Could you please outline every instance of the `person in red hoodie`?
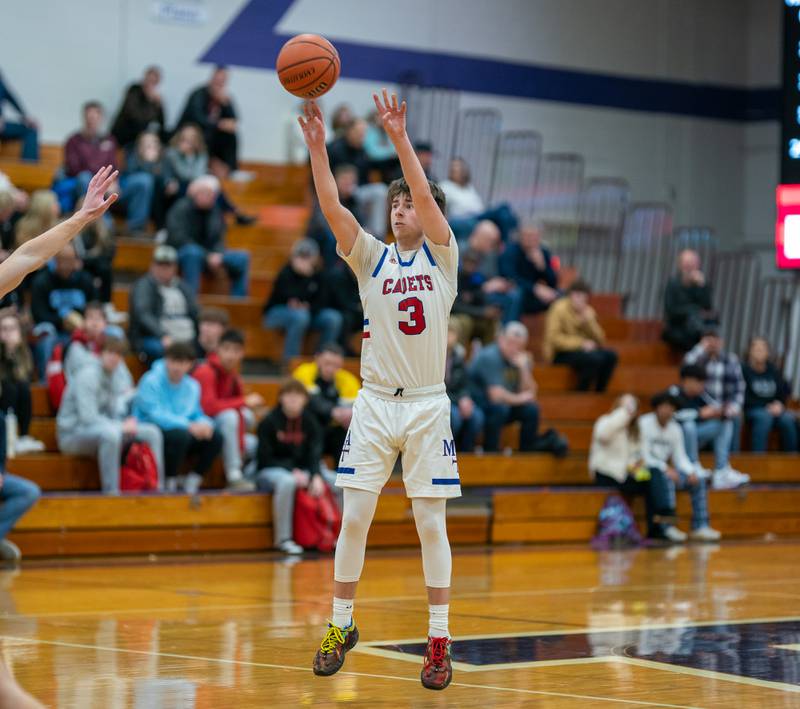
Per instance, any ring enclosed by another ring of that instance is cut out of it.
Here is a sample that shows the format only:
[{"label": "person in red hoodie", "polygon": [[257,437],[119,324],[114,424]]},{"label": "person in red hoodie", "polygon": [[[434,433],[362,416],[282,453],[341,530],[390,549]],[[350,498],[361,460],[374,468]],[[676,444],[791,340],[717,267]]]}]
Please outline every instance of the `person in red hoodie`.
[{"label": "person in red hoodie", "polygon": [[245,394],[239,370],[245,351],[243,334],[237,330],[228,330],[221,337],[216,351],[208,354],[207,359],[194,370],[193,375],[201,386],[201,405],[204,413],[215,421],[216,428],[223,437],[223,460],[228,487],[242,491],[254,490],[255,485],[243,477],[244,459],[253,457],[257,446],[256,437],[246,431],[255,423],[252,409],[264,406],[264,399],[257,393]]}]

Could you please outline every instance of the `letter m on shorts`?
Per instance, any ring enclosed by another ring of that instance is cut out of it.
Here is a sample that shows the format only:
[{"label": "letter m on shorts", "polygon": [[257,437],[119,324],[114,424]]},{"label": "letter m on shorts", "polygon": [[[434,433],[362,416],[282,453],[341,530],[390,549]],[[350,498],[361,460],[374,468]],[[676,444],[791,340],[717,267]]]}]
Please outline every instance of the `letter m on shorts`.
[{"label": "letter m on shorts", "polygon": [[443,457],[447,457],[456,458],[456,449],[455,445],[454,440],[443,440]]}]

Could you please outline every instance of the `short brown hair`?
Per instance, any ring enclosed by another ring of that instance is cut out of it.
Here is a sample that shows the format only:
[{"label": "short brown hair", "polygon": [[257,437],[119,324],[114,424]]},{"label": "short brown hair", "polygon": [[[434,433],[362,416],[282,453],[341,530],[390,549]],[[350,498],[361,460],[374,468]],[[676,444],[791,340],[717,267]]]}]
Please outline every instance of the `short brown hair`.
[{"label": "short brown hair", "polygon": [[[387,198],[390,209],[393,201],[398,195],[403,194],[411,197],[411,190],[405,178],[398,178],[389,185]],[[440,186],[434,182],[428,179],[428,184],[432,195],[436,203],[444,215],[446,212],[446,200],[445,195]]]},{"label": "short brown hair", "polygon": [[282,383],[280,387],[278,396],[279,400],[284,394],[296,393],[301,394],[307,398],[309,398],[309,394],[305,386],[299,381],[293,378],[289,378]]},{"label": "short brown hair", "polygon": [[101,348],[101,352],[110,352],[118,354],[123,357],[127,355],[129,351],[128,342],[124,336],[107,336],[103,341]]},{"label": "short brown hair", "polygon": [[210,306],[201,309],[198,320],[201,322],[211,322],[219,324],[226,328],[228,328],[230,324],[230,316],[227,310],[218,307]]},{"label": "short brown hair", "polygon": [[192,344],[188,342],[174,342],[166,348],[164,355],[165,359],[170,359],[176,361],[194,361],[196,358],[196,353]]},{"label": "short brown hair", "polygon": [[577,279],[567,288],[567,293],[571,293],[575,292],[584,293],[591,296],[591,287],[586,281],[581,279]]}]

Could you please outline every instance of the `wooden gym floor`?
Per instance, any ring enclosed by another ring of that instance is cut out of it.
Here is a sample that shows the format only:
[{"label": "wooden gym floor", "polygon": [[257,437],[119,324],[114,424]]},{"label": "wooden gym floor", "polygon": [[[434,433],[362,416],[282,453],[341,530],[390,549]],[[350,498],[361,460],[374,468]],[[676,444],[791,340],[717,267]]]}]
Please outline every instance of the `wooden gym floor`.
[{"label": "wooden gym floor", "polygon": [[800,707],[800,542],[730,542],[722,545],[596,553],[583,546],[486,548],[455,551],[451,629],[455,635],[456,680],[444,693],[432,693],[419,686],[419,645],[426,631],[427,613],[418,552],[369,551],[356,608],[362,643],[349,655],[344,670],[332,678],[314,678],[309,665],[330,608],[332,558],[305,559],[296,563],[269,556],[208,557],[149,561],[31,563],[0,576],[0,641],[4,658],[22,684],[50,707],[90,709],[343,706],[364,707]]}]

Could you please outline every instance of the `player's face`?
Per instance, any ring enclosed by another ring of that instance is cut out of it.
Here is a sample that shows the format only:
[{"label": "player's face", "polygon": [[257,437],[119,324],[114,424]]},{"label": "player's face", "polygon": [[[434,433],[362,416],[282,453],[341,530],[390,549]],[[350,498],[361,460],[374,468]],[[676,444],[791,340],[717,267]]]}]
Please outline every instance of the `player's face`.
[{"label": "player's face", "polygon": [[306,395],[296,392],[292,392],[291,391],[283,394],[280,399],[280,405],[285,415],[289,418],[296,418],[301,415],[307,402],[307,398]]},{"label": "player's face", "polygon": [[219,346],[217,351],[221,364],[223,368],[230,371],[236,369],[240,364],[244,356],[244,348],[239,344],[231,342],[226,342]]},{"label": "player's face", "polygon": [[394,197],[391,206],[391,215],[392,231],[398,239],[416,239],[421,235],[422,230],[410,195],[402,193]]},{"label": "player's face", "polygon": [[689,397],[696,397],[702,394],[705,388],[705,383],[701,380],[691,377],[687,378],[684,378],[681,383],[684,391]]}]

